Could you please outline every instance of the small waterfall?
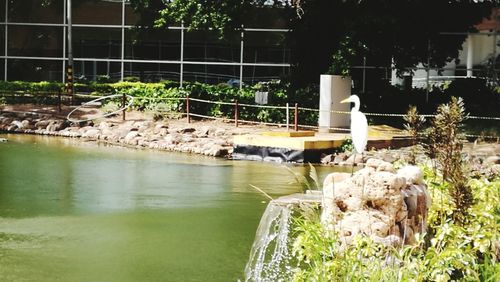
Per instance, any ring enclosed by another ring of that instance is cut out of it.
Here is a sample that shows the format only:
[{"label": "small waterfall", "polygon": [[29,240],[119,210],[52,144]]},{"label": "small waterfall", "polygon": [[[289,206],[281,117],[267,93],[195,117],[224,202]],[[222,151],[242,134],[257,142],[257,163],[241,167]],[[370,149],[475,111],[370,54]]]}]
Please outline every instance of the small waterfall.
[{"label": "small waterfall", "polygon": [[272,200],[268,205],[260,222],[252,248],[249,261],[247,263],[245,270],[246,281],[267,281],[290,280],[291,273],[285,270],[289,265],[291,247],[288,241],[289,237],[291,221],[291,215],[294,208],[290,205],[283,205]]},{"label": "small waterfall", "polygon": [[288,196],[282,197],[272,201],[268,205],[261,219],[247,264],[245,270],[245,281],[289,281],[293,278],[292,265],[292,243],[291,236],[292,215],[302,203],[318,203],[322,200],[319,195],[296,194]]}]

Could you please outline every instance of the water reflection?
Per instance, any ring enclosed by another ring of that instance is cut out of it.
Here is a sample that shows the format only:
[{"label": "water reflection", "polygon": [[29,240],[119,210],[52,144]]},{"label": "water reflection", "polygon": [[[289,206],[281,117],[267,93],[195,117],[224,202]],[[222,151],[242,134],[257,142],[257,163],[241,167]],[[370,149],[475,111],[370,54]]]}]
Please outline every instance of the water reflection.
[{"label": "water reflection", "polygon": [[[243,272],[259,221],[265,208],[264,197],[248,185],[256,185],[275,197],[300,191],[300,185],[290,183],[290,173],[282,165],[247,161],[229,161],[192,155],[127,149],[63,138],[16,135],[2,135],[11,141],[0,144],[0,265],[0,280],[7,280],[118,281],[235,281],[243,277]],[[292,170],[307,173],[303,166],[289,166]],[[331,168],[325,168],[325,173],[331,172]]]},{"label": "water reflection", "polygon": [[[281,195],[302,191],[300,184],[290,184],[290,172],[281,165],[266,163],[243,161],[227,161],[211,158],[163,152],[140,151],[63,138],[14,135],[7,135],[10,141],[0,146],[0,157],[5,160],[0,164],[1,183],[0,192],[6,194],[0,201],[0,208],[15,216],[16,208],[28,202],[32,209],[17,209],[21,216],[26,213],[34,212],[43,214],[86,213],[130,210],[148,208],[176,208],[217,206],[219,201],[231,200],[233,193],[256,194],[257,192],[248,185],[252,184],[261,188],[271,195]],[[291,166],[291,170],[300,171],[304,168],[300,166]]]}]

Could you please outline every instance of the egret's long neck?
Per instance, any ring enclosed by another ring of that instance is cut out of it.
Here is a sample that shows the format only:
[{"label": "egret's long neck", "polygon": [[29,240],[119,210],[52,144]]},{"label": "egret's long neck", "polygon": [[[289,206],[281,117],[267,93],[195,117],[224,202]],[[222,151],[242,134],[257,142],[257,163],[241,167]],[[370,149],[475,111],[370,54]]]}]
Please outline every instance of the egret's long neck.
[{"label": "egret's long neck", "polygon": [[351,112],[359,112],[360,104],[358,101],[354,101],[354,106],[351,110]]}]

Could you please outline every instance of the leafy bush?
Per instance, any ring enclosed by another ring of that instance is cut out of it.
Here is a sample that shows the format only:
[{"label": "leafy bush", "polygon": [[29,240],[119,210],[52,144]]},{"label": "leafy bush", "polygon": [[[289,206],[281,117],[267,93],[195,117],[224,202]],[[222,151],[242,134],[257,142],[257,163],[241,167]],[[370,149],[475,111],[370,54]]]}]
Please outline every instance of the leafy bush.
[{"label": "leafy bush", "polygon": [[354,146],[351,138],[346,138],[342,140],[342,143],[339,149],[341,153],[342,152],[346,152],[351,153],[354,151]]},{"label": "leafy bush", "polygon": [[498,281],[500,273],[496,254],[499,237],[497,224],[500,219],[500,211],[497,204],[500,199],[500,181],[471,180],[468,184],[473,187],[475,204],[471,206],[466,225],[456,223],[451,216],[453,208],[447,184],[434,183],[435,176],[432,169],[425,168],[425,177],[434,200],[429,212],[428,221],[428,234],[418,235],[416,245],[397,248],[388,247],[375,243],[367,238],[358,237],[353,245],[343,247],[336,234],[327,233],[320,223],[318,217],[302,216],[297,219],[295,227],[294,251],[293,255],[296,265],[293,270],[295,281],[449,281],[455,280],[472,281]]},{"label": "leafy bush", "polygon": [[58,82],[49,82],[45,81],[39,82],[35,82],[13,81],[0,81],[0,89],[5,92],[11,92],[20,91],[28,93],[39,92],[57,92],[62,90],[64,85]]},{"label": "leafy bush", "polygon": [[[293,257],[297,265],[294,270],[295,281],[458,281],[500,281],[500,268],[496,261],[500,258],[498,222],[500,222],[500,209],[498,205],[500,198],[500,177],[489,179],[467,179],[467,174],[462,163],[460,129],[465,116],[462,98],[453,98],[449,104],[441,105],[433,122],[431,149],[440,164],[441,175],[437,174],[435,168],[423,167],[424,177],[433,200],[427,219],[427,233],[417,235],[415,245],[394,248],[375,243],[366,237],[358,237],[354,244],[346,246],[340,242],[338,234],[325,231],[317,217],[303,216],[298,218],[295,229],[294,250]],[[416,108],[411,108],[406,120],[414,127],[422,121],[416,118]]]},{"label": "leafy bush", "polygon": [[410,106],[406,114],[403,119],[404,119],[406,123],[404,125],[406,133],[410,136],[411,140],[411,145],[413,145],[409,153],[409,164],[416,164],[416,157],[418,153],[416,145],[418,144],[420,137],[420,133],[423,125],[425,121],[424,117],[420,116],[415,106]]},{"label": "leafy bush", "polygon": [[[233,103],[236,99],[241,104],[254,104],[255,91],[259,89],[259,86],[254,88],[246,86],[240,90],[225,84],[211,85],[196,83],[186,85],[185,90],[190,94],[190,98]],[[239,119],[246,120],[256,120],[264,122],[281,122],[285,120],[285,111],[281,109],[264,108],[260,108],[241,106],[245,110],[239,110]],[[200,114],[230,118],[234,117],[234,105],[213,104],[204,102],[191,103],[191,112]],[[286,104],[287,96],[284,89],[274,86],[274,88],[270,88],[270,94],[269,105],[282,105]]]},{"label": "leafy bush", "polygon": [[359,93],[362,103],[362,109],[368,112],[377,112],[381,113],[389,111],[393,113],[402,113],[403,109],[407,109],[411,105],[416,106],[420,112],[427,114],[435,112],[438,105],[445,103],[450,100],[452,96],[458,97],[462,97],[467,107],[466,110],[473,115],[490,116],[498,116],[498,108],[500,108],[500,96],[497,87],[490,86],[487,81],[483,79],[469,78],[455,80],[440,86],[433,86],[428,94],[426,90],[421,88],[405,89],[400,89],[392,85],[387,81],[377,83],[364,93]]},{"label": "leafy bush", "polygon": [[449,97],[454,96],[463,98],[464,102],[467,106],[467,111],[473,115],[492,115],[497,116],[500,105],[500,96],[495,91],[493,87],[489,86],[485,79],[473,78],[465,78],[452,81],[447,89],[445,89],[444,94]]},{"label": "leafy bush", "polygon": [[126,76],[128,77],[124,77],[123,80],[125,82],[140,82],[140,78],[135,76]]},{"label": "leafy bush", "polygon": [[178,105],[174,103],[169,103],[159,102],[149,107],[147,110],[152,112],[153,114],[153,120],[156,121],[162,120],[166,118],[178,118],[182,117],[182,114],[180,114],[178,109]]},{"label": "leafy bush", "polygon": [[[240,104],[254,104],[255,91],[269,91],[268,101],[271,106],[282,106],[290,102],[290,119],[293,120],[293,106],[296,101],[301,108],[311,108],[315,110],[300,110],[298,118],[299,124],[312,125],[316,126],[318,121],[319,85],[315,84],[300,89],[290,90],[289,84],[278,81],[273,81],[266,83],[259,83],[253,86],[245,85],[241,90],[226,84],[211,85],[195,82],[185,82],[182,89],[177,81],[162,81],[158,83],[144,83],[136,81],[133,77],[122,82],[112,83],[100,83],[107,80],[103,76],[98,82],[74,83],[75,93],[89,93],[97,96],[123,93],[137,97],[141,96],[145,98],[137,98],[134,107],[143,110],[159,102],[176,103],[179,110],[185,111],[184,100],[165,100],[169,98],[184,98],[189,93],[191,98],[221,102],[233,102],[237,99]],[[500,106],[500,96],[496,90],[489,86],[483,80],[466,79],[455,81],[442,88],[434,87],[429,95],[429,101],[426,103],[426,91],[422,89],[412,89],[408,91],[403,91],[385,82],[379,83],[378,88],[370,92],[360,94],[362,110],[368,112],[384,112],[403,113],[401,109],[407,109],[410,104],[417,106],[422,113],[433,113],[436,109],[436,105],[449,101],[451,94],[466,97],[468,110],[473,114],[498,116],[497,110]],[[55,93],[64,89],[64,84],[57,82],[44,82],[0,81],[0,91],[19,96],[25,93],[50,92]],[[284,109],[246,107],[242,106],[239,118],[243,120],[284,123],[286,119]],[[192,102],[191,107],[191,112],[203,115],[234,118],[234,106],[229,105],[211,104],[203,102]],[[470,129],[476,130],[475,134],[495,135],[498,130],[495,121],[482,121],[473,125],[471,119]],[[399,119],[380,117],[370,117],[371,122],[392,125],[400,128],[402,121]],[[8,103],[33,102],[25,99],[13,99],[6,97]],[[45,97],[40,97],[37,102],[44,103]],[[47,99],[47,102],[54,103],[55,100]],[[461,90],[463,84],[466,90]]]},{"label": "leafy bush", "polygon": [[113,101],[111,101],[102,106],[101,110],[106,114],[112,113],[115,112],[121,108],[121,104],[119,102]]},{"label": "leafy bush", "polygon": [[472,193],[470,188],[466,182],[466,173],[462,156],[462,150],[464,138],[463,129],[463,122],[466,118],[465,107],[462,98],[458,98],[452,97],[451,102],[439,106],[435,117],[432,121],[432,125],[429,136],[428,155],[436,160],[437,164],[442,176],[443,180],[450,183],[450,193],[453,197],[452,199],[455,206],[453,214],[457,220],[461,221],[465,219],[468,208],[472,203]]},{"label": "leafy bush", "polygon": [[74,84],[74,91],[77,93],[83,92],[84,93],[89,93],[95,95],[100,95],[98,96],[105,95],[114,94],[112,86],[111,85],[113,84],[103,83],[92,82],[87,84],[77,83]]},{"label": "leafy bush", "polygon": [[96,76],[96,82],[99,83],[110,83],[111,81],[111,79],[109,75],[100,75]]}]

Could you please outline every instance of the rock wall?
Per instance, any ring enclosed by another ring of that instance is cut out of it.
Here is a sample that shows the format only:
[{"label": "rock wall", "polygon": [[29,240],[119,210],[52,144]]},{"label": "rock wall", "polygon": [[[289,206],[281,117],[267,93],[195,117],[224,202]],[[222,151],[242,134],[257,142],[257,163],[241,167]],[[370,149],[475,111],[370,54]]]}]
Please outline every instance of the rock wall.
[{"label": "rock wall", "polygon": [[165,121],[127,121],[116,123],[105,121],[99,122],[71,123],[64,119],[55,118],[49,115],[43,115],[19,113],[1,113],[0,118],[0,131],[8,132],[59,136],[81,138],[119,145],[192,153],[218,157],[224,157],[232,154],[232,132],[212,126],[182,125],[174,125]]},{"label": "rock wall", "polygon": [[432,201],[423,180],[423,174],[417,166],[407,166],[395,172],[393,164],[374,158],[367,160],[366,167],[358,171],[351,176],[347,173],[332,173],[326,177],[323,186],[323,209],[321,218],[322,224],[329,230],[338,231],[342,242],[350,244],[357,235],[370,236],[374,241],[389,245],[413,244],[416,233],[424,233],[426,228],[425,224],[428,210]]}]

